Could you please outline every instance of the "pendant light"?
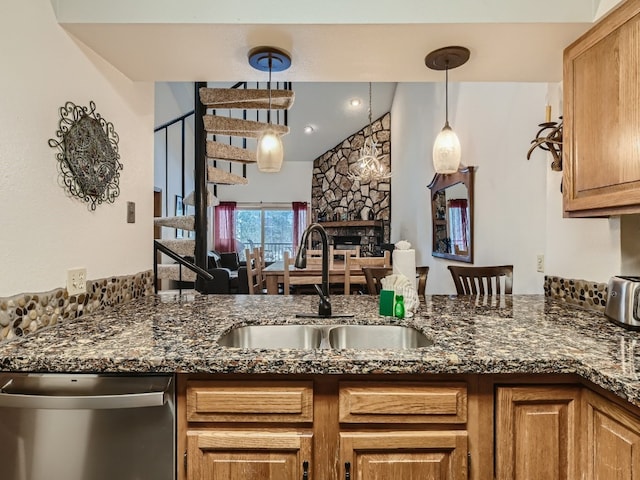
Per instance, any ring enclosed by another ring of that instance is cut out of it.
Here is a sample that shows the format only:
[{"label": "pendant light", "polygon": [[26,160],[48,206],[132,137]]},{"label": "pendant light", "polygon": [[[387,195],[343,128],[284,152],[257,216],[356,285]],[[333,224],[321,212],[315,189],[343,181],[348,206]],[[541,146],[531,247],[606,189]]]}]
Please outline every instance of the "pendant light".
[{"label": "pendant light", "polygon": [[428,68],[435,70],[445,70],[445,124],[442,130],[438,135],[435,140],[433,148],[433,161],[435,172],[442,174],[448,174],[457,172],[460,164],[461,156],[461,151],[459,139],[449,124],[448,119],[448,73],[449,69],[457,68],[467,62],[471,53],[467,48],[458,46],[450,46],[433,51],[426,56],[425,63]]},{"label": "pendant light", "polygon": [[259,171],[267,173],[276,173],[280,171],[282,165],[284,154],[282,141],[279,134],[271,127],[271,107],[272,101],[271,94],[271,76],[273,71],[277,72],[286,70],[291,64],[291,59],[288,53],[274,47],[256,47],[249,52],[249,62],[251,66],[261,71],[269,71],[268,85],[269,95],[269,103],[267,115],[267,121],[269,125],[258,135],[257,142],[257,165]]},{"label": "pendant light", "polygon": [[372,119],[372,83],[369,81],[369,92],[368,125],[369,133],[367,137],[365,128],[365,139],[358,158],[354,164],[349,168],[348,176],[353,182],[367,183],[373,181],[380,181],[390,178],[391,174],[383,162],[387,155],[381,155],[373,136]]}]

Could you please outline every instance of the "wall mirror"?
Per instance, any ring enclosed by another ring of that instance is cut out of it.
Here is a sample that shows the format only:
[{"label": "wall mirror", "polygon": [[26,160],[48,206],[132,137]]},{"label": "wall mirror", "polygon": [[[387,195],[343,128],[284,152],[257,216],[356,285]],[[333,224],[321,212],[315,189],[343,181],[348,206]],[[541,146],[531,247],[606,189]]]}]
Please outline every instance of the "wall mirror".
[{"label": "wall mirror", "polygon": [[428,187],[431,191],[432,223],[432,256],[450,259],[473,264],[473,209],[474,175],[477,167],[467,167],[461,166],[457,172],[452,174],[436,174]]}]

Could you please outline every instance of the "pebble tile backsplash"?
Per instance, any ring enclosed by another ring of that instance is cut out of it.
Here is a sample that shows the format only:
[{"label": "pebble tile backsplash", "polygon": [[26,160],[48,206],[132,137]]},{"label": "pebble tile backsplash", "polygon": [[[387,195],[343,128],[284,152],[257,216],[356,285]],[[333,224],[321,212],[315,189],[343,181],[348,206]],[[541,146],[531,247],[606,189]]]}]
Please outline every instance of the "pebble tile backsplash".
[{"label": "pebble tile backsplash", "polygon": [[589,309],[604,312],[607,298],[607,283],[602,283],[590,282],[585,280],[567,279],[559,277],[555,277],[545,276],[545,281],[544,288],[545,296]]},{"label": "pebble tile backsplash", "polygon": [[153,294],[153,272],[149,270],[138,274],[87,281],[87,292],[79,295],[69,295],[66,288],[60,288],[44,293],[24,293],[10,297],[0,298],[0,340],[7,340],[17,337],[22,337],[41,328],[59,323],[126,302],[139,297]]}]

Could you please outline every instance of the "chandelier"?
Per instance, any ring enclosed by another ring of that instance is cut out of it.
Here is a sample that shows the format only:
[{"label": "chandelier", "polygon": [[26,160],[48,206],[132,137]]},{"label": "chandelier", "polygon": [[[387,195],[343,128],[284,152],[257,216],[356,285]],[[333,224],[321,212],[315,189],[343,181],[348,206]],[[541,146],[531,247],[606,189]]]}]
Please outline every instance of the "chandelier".
[{"label": "chandelier", "polygon": [[378,147],[373,138],[372,123],[372,85],[369,81],[369,104],[368,113],[369,127],[369,135],[365,138],[364,143],[359,153],[359,158],[349,167],[348,178],[353,181],[357,181],[361,183],[368,183],[372,181],[378,181],[390,178],[391,173],[382,161],[387,155],[380,155]]}]

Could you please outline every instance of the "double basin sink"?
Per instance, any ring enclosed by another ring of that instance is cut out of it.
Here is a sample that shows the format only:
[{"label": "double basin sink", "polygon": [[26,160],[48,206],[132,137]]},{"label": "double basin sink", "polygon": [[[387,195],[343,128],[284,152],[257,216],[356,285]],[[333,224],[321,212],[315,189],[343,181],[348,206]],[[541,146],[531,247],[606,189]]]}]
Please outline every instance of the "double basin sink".
[{"label": "double basin sink", "polygon": [[321,348],[342,349],[409,349],[429,346],[433,344],[432,340],[419,331],[410,327],[394,325],[261,325],[238,327],[223,335],[219,341],[221,346],[254,349],[317,349]]}]

